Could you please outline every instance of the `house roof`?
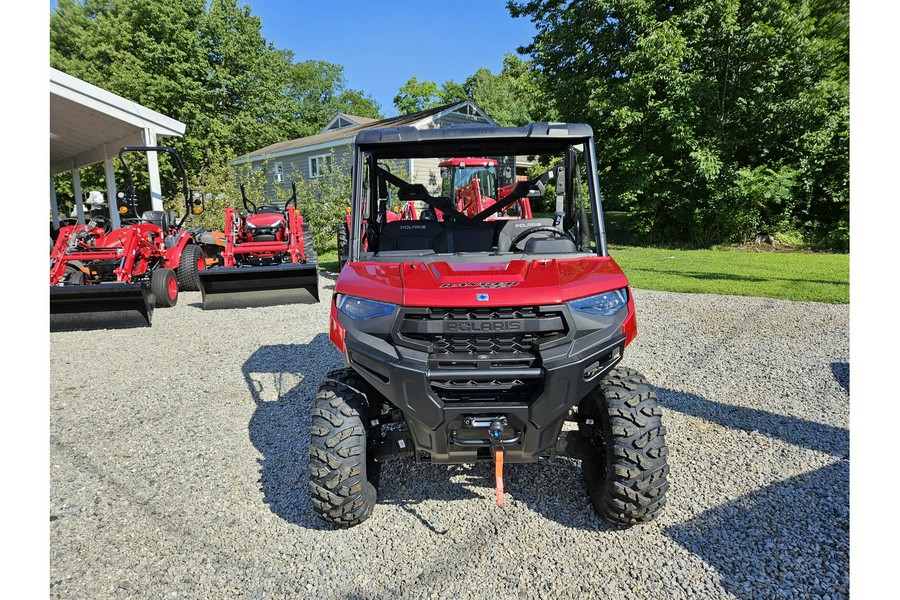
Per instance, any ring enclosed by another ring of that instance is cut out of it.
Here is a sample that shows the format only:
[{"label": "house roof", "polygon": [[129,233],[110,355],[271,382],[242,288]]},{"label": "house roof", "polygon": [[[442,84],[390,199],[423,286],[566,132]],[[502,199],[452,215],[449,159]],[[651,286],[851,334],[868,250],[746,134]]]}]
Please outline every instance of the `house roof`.
[{"label": "house roof", "polygon": [[[340,112],[324,127],[323,127],[320,133],[335,129],[332,126],[340,120],[346,121],[352,124],[360,125],[361,124],[368,124],[379,120],[378,119],[353,115],[341,112]],[[339,128],[345,128],[352,125],[346,125]]]},{"label": "house roof", "polygon": [[450,112],[468,104],[475,113],[489,120],[491,125],[495,122],[468,100],[454,103],[438,106],[422,111],[379,120],[371,120],[364,117],[353,117],[353,119],[369,120],[370,122],[352,126],[273,144],[246,154],[228,163],[234,165],[290,154],[333,146],[342,142],[351,144],[359,131],[370,129],[391,128],[406,126],[413,126],[430,118],[435,118],[445,113]]}]

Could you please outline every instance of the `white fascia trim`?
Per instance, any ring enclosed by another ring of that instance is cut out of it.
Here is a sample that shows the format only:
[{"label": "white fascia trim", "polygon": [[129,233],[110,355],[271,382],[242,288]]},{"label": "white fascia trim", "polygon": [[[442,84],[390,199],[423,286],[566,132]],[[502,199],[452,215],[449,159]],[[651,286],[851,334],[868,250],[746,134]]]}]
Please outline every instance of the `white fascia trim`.
[{"label": "white fascia trim", "polygon": [[486,120],[488,125],[499,126],[496,122],[479,108],[470,101],[467,100],[457,103],[437,114],[426,118],[416,123],[415,128],[420,129],[441,118],[446,115],[456,111],[464,105],[468,105],[474,109],[478,114]]},{"label": "white fascia trim", "polygon": [[152,127],[161,136],[170,137],[174,136],[182,137],[187,129],[185,124],[134,102],[50,67],[50,93],[77,103],[88,108],[110,116],[140,128]]},{"label": "white fascia trim", "polygon": [[259,162],[281,157],[312,152],[319,150],[345,146],[352,146],[355,136],[334,141],[317,144],[312,146],[300,147],[269,154],[251,157],[239,158],[229,162],[229,166],[236,166],[247,163]]},{"label": "white fascia trim", "polygon": [[[335,122],[342,118],[352,124],[349,126],[357,125],[361,125],[353,119],[346,114],[339,112],[321,131],[320,133],[324,133],[330,130],[330,129]],[[335,130],[342,129],[339,128]]]}]

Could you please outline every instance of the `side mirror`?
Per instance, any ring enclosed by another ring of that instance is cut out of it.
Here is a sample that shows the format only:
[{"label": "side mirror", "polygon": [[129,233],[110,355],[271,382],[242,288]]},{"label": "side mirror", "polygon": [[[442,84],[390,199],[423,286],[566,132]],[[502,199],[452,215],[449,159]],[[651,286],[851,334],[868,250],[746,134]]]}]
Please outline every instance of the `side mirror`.
[{"label": "side mirror", "polygon": [[441,179],[448,179],[450,175],[449,170],[445,167],[441,167],[440,170],[440,175]]}]

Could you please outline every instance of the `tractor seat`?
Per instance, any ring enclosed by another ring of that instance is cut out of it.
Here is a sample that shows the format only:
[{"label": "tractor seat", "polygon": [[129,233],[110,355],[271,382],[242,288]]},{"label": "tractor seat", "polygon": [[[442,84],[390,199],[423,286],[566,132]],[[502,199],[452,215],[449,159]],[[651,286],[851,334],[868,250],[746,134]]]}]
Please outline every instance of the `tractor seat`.
[{"label": "tractor seat", "polygon": [[141,221],[153,224],[160,228],[165,235],[168,231],[170,226],[168,215],[165,211],[144,211],[141,216]]},{"label": "tractor seat", "polygon": [[257,209],[257,214],[274,213],[280,214],[284,212],[274,203],[261,208]]}]

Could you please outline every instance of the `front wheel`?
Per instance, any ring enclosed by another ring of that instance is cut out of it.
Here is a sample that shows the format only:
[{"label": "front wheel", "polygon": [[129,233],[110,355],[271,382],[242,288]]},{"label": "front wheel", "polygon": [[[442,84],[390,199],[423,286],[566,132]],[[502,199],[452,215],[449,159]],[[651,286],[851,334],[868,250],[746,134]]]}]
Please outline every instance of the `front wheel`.
[{"label": "front wheel", "polygon": [[188,244],[183,249],[177,271],[177,278],[179,288],[184,291],[200,291],[198,271],[204,270],[206,265],[204,254],[200,246],[193,244]]},{"label": "front wheel", "polygon": [[176,305],[178,296],[178,281],[173,269],[159,267],[152,272],[150,283],[151,292],[155,295],[157,307],[171,307]]},{"label": "front wheel", "polygon": [[667,448],[665,444],[665,429],[661,421],[661,411],[656,394],[643,376],[634,370],[618,368],[607,375],[601,382],[579,405],[579,412],[587,422],[579,424],[580,435],[593,447],[592,457],[582,459],[582,470],[592,506],[597,514],[615,523],[629,525],[651,521],[660,513],[664,505],[668,484]]},{"label": "front wheel", "polygon": [[368,412],[367,383],[351,369],[343,369],[327,374],[316,396],[310,431],[309,464],[309,485],[313,507],[318,517],[327,522],[342,527],[349,527],[359,524],[371,516],[377,499],[377,485],[380,465],[367,457],[367,432],[366,428]]}]

